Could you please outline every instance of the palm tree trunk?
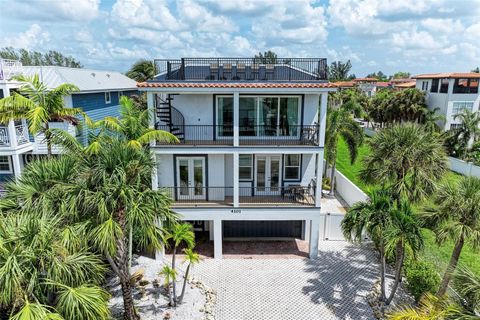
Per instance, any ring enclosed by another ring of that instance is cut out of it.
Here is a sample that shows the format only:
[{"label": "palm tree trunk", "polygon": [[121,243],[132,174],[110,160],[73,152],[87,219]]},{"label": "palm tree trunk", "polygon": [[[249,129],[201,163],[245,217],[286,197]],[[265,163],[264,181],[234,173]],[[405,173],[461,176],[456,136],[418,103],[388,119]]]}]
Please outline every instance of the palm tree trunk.
[{"label": "palm tree trunk", "polygon": [[395,280],[389,296],[384,304],[388,305],[390,304],[394,297],[397,289],[400,282],[401,276],[401,272],[403,267],[404,259],[404,252],[403,243],[399,242],[396,247],[396,261]]},{"label": "palm tree trunk", "polygon": [[441,284],[437,293],[438,296],[443,296],[446,292],[448,287],[449,281],[450,283],[452,273],[455,271],[464,243],[464,237],[462,233],[459,240],[456,243],[447,269],[443,277]]},{"label": "palm tree trunk", "polygon": [[191,265],[192,264],[188,264],[185,274],[184,279],[183,285],[180,297],[178,299],[178,303],[181,304],[183,300],[186,287],[186,283],[188,278],[189,272]]},{"label": "palm tree trunk", "polygon": [[[330,189],[329,195],[332,196],[336,193],[334,192],[335,184],[335,176],[336,164],[336,160],[334,160],[331,168],[330,181],[331,188]],[[335,153],[335,157],[336,159],[336,155]]]},{"label": "palm tree trunk", "polygon": [[51,158],[52,154],[52,147],[51,138],[51,134],[49,130],[49,126],[48,122],[49,121],[45,122],[45,138],[47,145],[47,154],[48,158]]},{"label": "palm tree trunk", "polygon": [[[174,306],[174,300],[171,287],[169,282],[167,286],[168,293],[169,299],[169,304],[170,306]],[[174,283],[174,280],[173,281]]]},{"label": "palm tree trunk", "polygon": [[379,301],[384,303],[386,295],[385,290],[385,277],[386,263],[383,242],[380,245],[380,272],[380,292]]},{"label": "palm tree trunk", "polygon": [[[173,306],[176,306],[177,297],[176,292],[176,280],[174,279],[172,280],[173,296]],[[175,263],[176,261],[176,246],[173,247],[172,260],[172,269],[175,273],[176,269]]]},{"label": "palm tree trunk", "polygon": [[124,305],[124,311],[123,320],[136,320],[140,319],[140,318],[135,309],[133,298],[132,285],[130,279],[130,274],[128,266],[128,255],[126,250],[125,242],[122,238],[117,241],[117,254],[115,258],[117,267],[117,274],[119,278],[121,286]]}]

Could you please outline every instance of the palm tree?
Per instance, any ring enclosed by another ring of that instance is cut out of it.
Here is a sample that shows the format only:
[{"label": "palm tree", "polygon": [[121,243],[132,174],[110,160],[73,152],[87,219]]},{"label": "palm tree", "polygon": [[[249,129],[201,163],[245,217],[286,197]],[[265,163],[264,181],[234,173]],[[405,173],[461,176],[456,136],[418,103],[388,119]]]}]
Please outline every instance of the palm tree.
[{"label": "palm tree", "polygon": [[[192,227],[191,223],[181,223],[177,224],[174,224],[171,229],[167,232],[165,237],[165,241],[173,241],[172,256],[172,268],[176,273],[176,251],[179,246],[183,243],[187,244],[187,248],[193,249],[195,236]],[[176,306],[177,299],[176,290],[176,283],[177,282],[173,281],[173,288],[174,306]]]},{"label": "palm tree", "polygon": [[456,270],[454,275],[455,279],[455,288],[466,302],[466,307],[470,312],[474,312],[480,310],[480,276],[469,269],[465,267],[461,267]]},{"label": "palm tree", "polygon": [[391,222],[385,232],[385,250],[387,254],[394,255],[396,260],[395,271],[395,280],[389,296],[386,300],[384,304],[389,305],[393,299],[402,277],[402,272],[405,258],[407,254],[415,259],[417,253],[423,248],[423,238],[420,225],[415,217],[413,210],[408,201],[403,200],[390,212],[391,216]]},{"label": "palm tree", "polygon": [[49,126],[49,122],[58,121],[65,121],[74,124],[78,124],[78,119],[75,117],[83,114],[80,108],[65,108],[64,97],[74,92],[79,91],[77,87],[71,84],[63,84],[50,90],[45,84],[41,82],[38,75],[30,77],[20,75],[12,78],[22,83],[19,92],[0,100],[0,123],[7,123],[11,120],[27,119],[30,133],[35,134],[44,134],[47,145],[48,156],[52,156],[52,149],[51,132]]},{"label": "palm tree", "polygon": [[183,300],[185,292],[187,280],[189,275],[190,268],[194,265],[198,263],[200,261],[200,257],[198,253],[196,253],[190,248],[186,248],[184,251],[185,255],[185,259],[184,262],[188,263],[184,278],[183,286],[182,289],[181,294],[178,299],[178,303],[181,304]]},{"label": "palm tree", "polygon": [[360,126],[353,118],[350,111],[351,107],[342,107],[336,110],[331,110],[328,114],[326,130],[326,138],[325,142],[326,156],[327,163],[331,166],[331,184],[330,195],[334,195],[334,176],[336,167],[337,147],[339,138],[342,137],[348,147],[351,163],[354,163],[358,154],[358,148],[363,142],[363,132]]},{"label": "palm tree", "polygon": [[365,231],[372,240],[379,251],[380,255],[380,286],[381,290],[379,298],[380,303],[386,301],[385,286],[386,258],[386,253],[385,232],[388,228],[390,223],[390,215],[393,204],[389,193],[384,190],[375,190],[371,193],[369,201],[357,203],[349,209],[341,223],[341,227],[344,235],[347,240],[352,242],[361,243],[364,237],[363,232]]},{"label": "palm tree", "polygon": [[448,170],[448,163],[442,140],[439,136],[426,131],[419,124],[405,123],[384,129],[376,134],[369,142],[371,153],[364,158],[364,167],[360,173],[360,177],[367,183],[376,183],[391,190],[393,195],[396,200],[403,198],[413,201],[423,200],[436,189],[436,184]]},{"label": "palm tree", "polygon": [[386,317],[390,320],[436,320],[459,319],[455,316],[461,315],[461,308],[455,303],[445,297],[437,297],[431,294],[426,294],[421,300],[416,308],[408,307],[398,307]]},{"label": "palm tree", "polygon": [[454,116],[454,119],[459,119],[462,123],[460,128],[457,129],[456,134],[456,140],[460,143],[461,147],[461,158],[466,159],[469,153],[474,142],[478,141],[480,138],[480,114],[477,112],[472,112],[465,109],[460,113]]},{"label": "palm tree", "polygon": [[457,182],[448,182],[442,185],[435,194],[433,200],[433,205],[427,208],[422,214],[425,225],[432,228],[436,235],[436,239],[439,244],[443,243],[448,239],[452,239],[455,243],[448,267],[443,277],[440,287],[438,291],[438,295],[444,295],[448,287],[452,274],[455,270],[463,248],[466,242],[470,242],[474,248],[480,247],[480,179],[473,177],[463,177]]},{"label": "palm tree", "polygon": [[174,307],[175,303],[175,299],[173,294],[172,293],[171,283],[175,283],[176,281],[177,273],[174,269],[167,265],[164,265],[162,269],[159,274],[165,277],[164,285],[168,292],[169,300],[169,305]]},{"label": "palm tree", "polygon": [[333,61],[328,69],[328,73],[329,79],[331,81],[341,81],[346,80],[350,77],[349,74],[352,67],[350,60],[349,60],[345,63],[344,63],[340,61]]},{"label": "palm tree", "polygon": [[439,133],[441,131],[441,127],[437,124],[440,122],[444,122],[447,118],[443,115],[437,113],[441,109],[437,107],[431,110],[429,109],[425,109],[424,116],[422,122],[424,124],[426,131]]},{"label": "palm tree", "polygon": [[140,59],[131,66],[130,70],[125,74],[129,77],[133,79],[138,82],[144,82],[148,80],[152,80],[159,72],[154,62],[146,59]]}]

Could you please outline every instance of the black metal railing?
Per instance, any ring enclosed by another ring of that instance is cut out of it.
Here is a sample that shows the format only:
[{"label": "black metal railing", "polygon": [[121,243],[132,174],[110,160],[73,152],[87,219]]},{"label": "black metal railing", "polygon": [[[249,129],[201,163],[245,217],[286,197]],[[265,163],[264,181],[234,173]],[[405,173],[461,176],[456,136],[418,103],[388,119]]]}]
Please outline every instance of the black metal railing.
[{"label": "black metal railing", "polygon": [[[280,187],[239,187],[239,206],[255,206],[259,205],[268,206],[315,206],[315,191],[313,187],[297,186],[288,186]],[[160,189],[167,193],[174,201],[174,206],[188,205],[191,206],[202,206],[214,205],[233,206],[233,187],[205,187],[199,186],[197,187],[161,187]]]},{"label": "black metal railing", "polygon": [[[239,126],[239,141],[241,145],[318,145],[318,141],[319,125],[295,125],[281,126],[257,125],[255,126]],[[182,135],[178,137],[181,145],[233,145],[233,125],[184,125],[180,126],[166,125],[157,125],[155,128],[176,134],[181,131]],[[160,145],[166,145],[172,143],[164,142],[156,142]]]},{"label": "black metal railing", "polygon": [[327,60],[324,58],[183,58],[179,59],[155,59],[154,62],[159,73],[155,80],[168,81],[176,81],[180,80],[193,81],[324,81],[328,79],[327,74]]}]

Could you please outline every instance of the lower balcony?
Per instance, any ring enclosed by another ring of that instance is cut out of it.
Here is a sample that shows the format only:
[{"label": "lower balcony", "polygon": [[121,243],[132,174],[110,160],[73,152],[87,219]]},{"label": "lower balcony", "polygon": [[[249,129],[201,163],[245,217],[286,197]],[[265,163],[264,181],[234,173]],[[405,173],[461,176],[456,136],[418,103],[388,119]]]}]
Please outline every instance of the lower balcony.
[{"label": "lower balcony", "polygon": [[14,147],[15,143],[18,146],[26,144],[30,142],[29,136],[29,132],[26,123],[18,122],[20,123],[15,123],[14,130],[14,134],[10,134],[8,126],[0,126],[0,147]]},{"label": "lower balcony", "polygon": [[[311,207],[315,206],[315,188],[313,185],[309,186],[291,185],[283,187],[239,187],[239,207]],[[233,187],[165,187],[159,188],[170,195],[174,201],[173,207],[226,207],[233,206]]]}]

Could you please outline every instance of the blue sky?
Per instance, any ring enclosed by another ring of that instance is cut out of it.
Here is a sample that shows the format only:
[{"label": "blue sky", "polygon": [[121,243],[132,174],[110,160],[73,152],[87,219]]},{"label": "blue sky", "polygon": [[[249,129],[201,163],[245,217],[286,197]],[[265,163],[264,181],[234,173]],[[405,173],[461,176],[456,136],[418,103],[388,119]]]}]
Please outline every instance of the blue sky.
[{"label": "blue sky", "polygon": [[326,57],[330,60],[351,60],[354,72],[358,77],[380,70],[389,75],[397,71],[408,71],[414,74],[429,72],[467,71],[480,65],[480,0],[322,0],[118,0],[114,1],[86,0],[59,1],[48,0],[0,0],[4,9],[0,21],[0,45],[43,51],[57,50],[76,57],[85,67],[126,71],[133,62],[140,58],[175,58],[183,56],[233,56],[250,57],[259,51],[272,50],[284,57]]}]

